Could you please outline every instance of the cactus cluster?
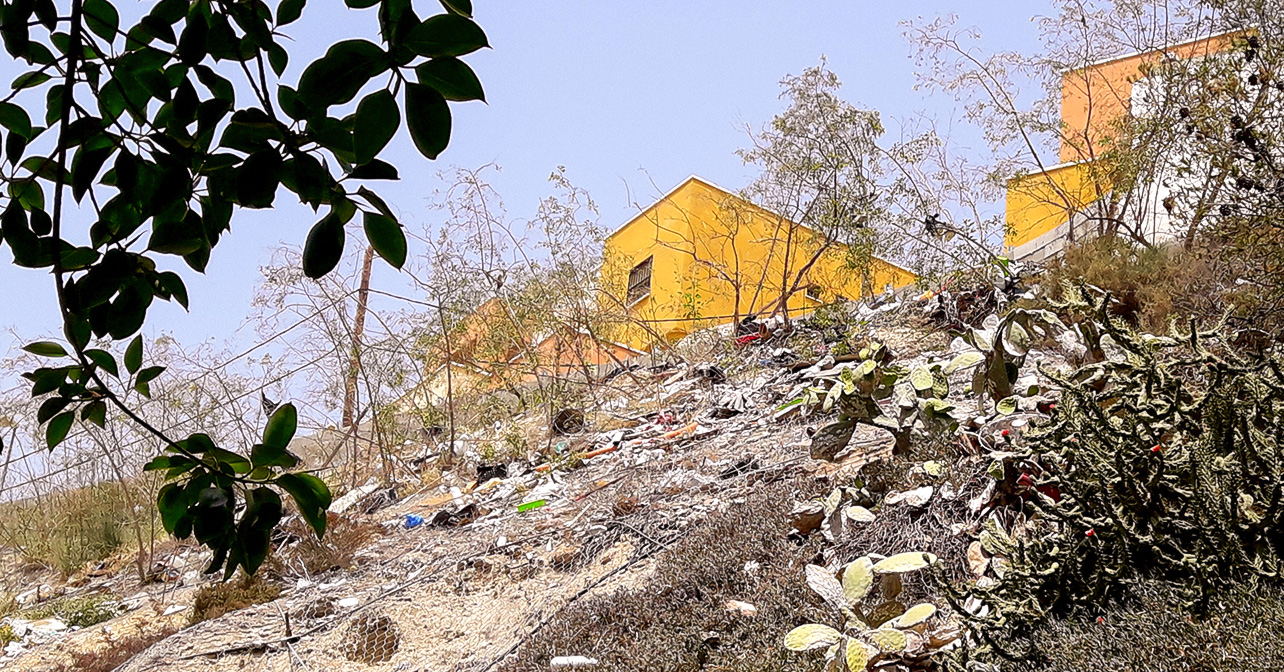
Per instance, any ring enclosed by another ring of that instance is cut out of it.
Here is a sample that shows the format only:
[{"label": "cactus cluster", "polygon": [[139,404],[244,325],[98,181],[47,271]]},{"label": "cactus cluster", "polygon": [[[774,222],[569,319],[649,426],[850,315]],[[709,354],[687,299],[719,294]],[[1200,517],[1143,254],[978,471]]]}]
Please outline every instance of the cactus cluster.
[{"label": "cactus cluster", "polygon": [[828,605],[843,617],[845,623],[841,629],[818,623],[806,624],[793,629],[784,638],[785,647],[796,652],[824,649],[830,672],[862,672],[880,667],[886,662],[923,663],[935,652],[951,646],[958,638],[957,626],[939,617],[936,606],[928,603],[907,607],[896,599],[901,591],[901,574],[922,570],[936,563],[936,557],[929,553],[911,552],[886,557],[864,556],[846,565],[838,572],[816,565],[806,566],[807,583]]},{"label": "cactus cluster", "polygon": [[959,424],[950,414],[956,409],[946,398],[950,392],[947,376],[959,369],[979,363],[964,355],[949,364],[909,369],[893,364],[893,353],[884,344],[874,343],[858,352],[858,360],[808,374],[813,381],[799,402],[827,413],[836,410],[839,416],[837,421],[819,429],[812,439],[812,457],[831,460],[851,439],[857,426],[863,424],[886,430],[895,437],[895,453],[901,454],[909,450],[912,435],[915,430],[932,431],[936,430],[955,431]]},{"label": "cactus cluster", "polygon": [[1094,362],[1069,372],[1047,372],[1064,391],[1053,415],[1026,433],[1024,443],[1005,454],[995,476],[1007,487],[1020,489],[1023,530],[1010,536],[992,523],[981,534],[983,549],[1003,561],[1000,579],[950,598],[991,646],[1002,636],[1027,632],[1051,615],[1098,609],[1127,596],[1130,585],[1157,580],[1178,589],[1188,609],[1207,611],[1222,591],[1256,581],[1277,581],[1284,566],[1284,461],[1284,362],[1279,357],[1237,353],[1232,338],[1220,328],[1202,332],[1194,328],[1163,337],[1136,333],[1107,310],[1109,297],[1068,291],[1069,308],[1093,315]]}]

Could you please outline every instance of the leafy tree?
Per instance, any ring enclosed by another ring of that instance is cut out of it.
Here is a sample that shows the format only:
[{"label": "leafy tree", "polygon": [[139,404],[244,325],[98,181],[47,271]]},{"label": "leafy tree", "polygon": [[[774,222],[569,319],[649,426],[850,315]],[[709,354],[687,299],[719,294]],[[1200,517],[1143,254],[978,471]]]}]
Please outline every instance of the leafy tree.
[{"label": "leafy tree", "polygon": [[[398,179],[398,168],[378,158],[403,122],[420,153],[434,160],[449,143],[452,119],[447,102],[484,99],[476,74],[459,57],[488,46],[484,31],[471,19],[471,0],[441,0],[445,13],[420,19],[410,0],[346,0],[349,9],[377,11],[380,40],[350,39],[337,42],[302,71],[294,87],[283,80],[290,58],[285,30],[303,14],[307,0],[281,0],[274,9],[262,0],[159,0],[131,27],[110,0],[4,0],[0,5],[0,36],[10,56],[29,65],[0,103],[5,142],[0,237],[19,266],[52,272],[66,343],[34,342],[24,349],[54,362],[26,374],[35,397],[45,396],[38,413],[50,450],[64,441],[76,420],[103,425],[109,404],[163,442],[167,449],[145,467],[170,478],[157,499],[165,529],[182,539],[192,536],[215,552],[208,572],[256,571],[268,554],[270,534],[283,514],[283,490],[319,536],[324,534],[331,493],[313,474],[293,472],[298,460],[286,450],[298,424],[295,406],[284,404],[270,417],[260,442],[237,453],[201,433],[170,437],[131,408],[131,395],[147,396],[164,367],[147,365],[139,332],[155,299],[188,305],[186,285],[178,273],[160,270],[163,256],[179,257],[193,270],[202,273],[239,208],[272,208],[282,186],[322,216],[308,234],[301,265],[308,278],[321,278],[337,266],[345,244],[345,227],[360,211],[366,235],[378,254],[398,269],[405,262],[406,236],[392,211],[365,182]],[[78,207],[90,217],[83,227],[66,215]],[[122,358],[110,346],[129,341]]]}]

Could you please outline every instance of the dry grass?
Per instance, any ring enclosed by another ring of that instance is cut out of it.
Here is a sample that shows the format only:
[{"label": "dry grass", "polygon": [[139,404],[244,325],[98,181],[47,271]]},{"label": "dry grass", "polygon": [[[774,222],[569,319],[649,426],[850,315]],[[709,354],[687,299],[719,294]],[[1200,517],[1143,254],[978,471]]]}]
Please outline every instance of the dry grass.
[{"label": "dry grass", "polygon": [[1040,282],[1052,298],[1059,298],[1063,283],[1082,281],[1107,290],[1122,303],[1115,310],[1135,326],[1152,333],[1167,333],[1171,319],[1185,321],[1192,318],[1208,323],[1218,320],[1231,303],[1250,311],[1248,297],[1234,283],[1234,278],[1219,249],[1207,245],[1188,251],[1178,248],[1144,248],[1118,238],[1098,238],[1068,248],[1063,257],[1049,265]]},{"label": "dry grass", "polygon": [[155,516],[152,503],[149,499],[140,512],[135,514],[135,501],[124,493],[117,483],[106,483],[51,493],[41,497],[0,505],[0,544],[18,550],[25,560],[54,569],[68,576],[88,563],[103,560],[123,549],[138,545],[134,525],[141,525],[146,539],[155,533]]},{"label": "dry grass", "polygon": [[1284,635],[1284,590],[1250,585],[1230,595],[1222,595],[1222,604],[1205,618],[1196,619],[1181,608],[1178,596],[1163,588],[1145,584],[1134,591],[1138,596],[1127,603],[1097,614],[1079,614],[1074,617],[1050,621],[1032,635],[1037,657],[1012,666],[1016,672],[1115,672],[1122,669],[1132,672],[1274,672],[1284,668],[1284,653],[1277,644]]},{"label": "dry grass", "polygon": [[71,653],[72,663],[60,663],[52,672],[111,672],[154,644],[176,633],[180,629],[175,626],[167,626],[154,632],[130,636],[108,641],[108,647],[86,652]]},{"label": "dry grass", "polygon": [[284,572],[312,576],[337,569],[344,570],[351,568],[355,561],[356,553],[382,534],[382,527],[377,523],[329,513],[326,533],[323,539],[317,539],[313,531],[299,517],[292,518],[283,525],[283,531],[297,540],[280,550],[277,560]]},{"label": "dry grass", "polygon": [[[583,600],[566,609],[501,668],[506,672],[546,670],[551,656],[584,655],[601,660],[603,669],[656,670],[719,670],[745,672],[760,670],[819,670],[819,657],[786,652],[781,644],[782,635],[797,625],[814,621],[826,622],[832,615],[803,583],[803,567],[818,558],[819,541],[789,541],[787,515],[798,490],[815,490],[810,482],[769,485],[750,497],[747,502],[709,520],[660,556],[653,577],[646,587]],[[728,599],[753,603],[759,610],[756,618],[746,618],[724,608]],[[757,570],[746,571],[746,563],[757,563]]]}]

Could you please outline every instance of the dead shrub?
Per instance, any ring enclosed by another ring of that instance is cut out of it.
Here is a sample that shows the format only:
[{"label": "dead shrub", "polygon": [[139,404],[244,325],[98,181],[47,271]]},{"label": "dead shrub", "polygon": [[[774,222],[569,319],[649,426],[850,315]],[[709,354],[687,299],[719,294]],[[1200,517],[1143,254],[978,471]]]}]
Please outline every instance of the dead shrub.
[{"label": "dead shrub", "polygon": [[[734,670],[738,672],[821,669],[822,660],[784,650],[780,638],[795,626],[827,618],[829,614],[812,591],[805,590],[803,566],[817,559],[821,543],[815,539],[801,542],[788,539],[788,512],[800,490],[808,497],[817,489],[810,480],[766,486],[724,514],[713,516],[658,557],[654,576],[645,587],[582,600],[564,610],[502,665],[505,672],[546,671],[551,656],[586,655],[602,661],[602,669],[657,670]],[[759,610],[755,618],[727,609],[729,599],[753,604]]]},{"label": "dead shrub", "polygon": [[356,618],[349,626],[345,634],[343,648],[344,656],[351,661],[372,664],[386,662],[392,658],[400,647],[400,632],[394,621],[389,616],[368,614]]},{"label": "dead shrub", "polygon": [[70,664],[60,663],[53,672],[111,672],[154,644],[163,640],[178,632],[179,627],[170,625],[153,632],[142,633],[117,639],[108,639],[105,647],[92,651],[71,653],[72,660]]},{"label": "dead shrub", "polygon": [[1211,241],[1201,241],[1188,250],[1176,246],[1147,248],[1118,237],[1101,237],[1067,247],[1063,256],[1049,264],[1039,282],[1050,297],[1059,300],[1064,282],[1085,282],[1110,292],[1119,302],[1113,310],[1141,330],[1159,334],[1167,333],[1172,320],[1186,321],[1193,318],[1207,324],[1220,319],[1228,306],[1235,304],[1242,319],[1254,313],[1253,302],[1234,281],[1235,273],[1221,246]]},{"label": "dead shrub", "polygon": [[219,617],[227,613],[277,599],[281,593],[281,586],[269,582],[257,576],[252,577],[243,575],[237,580],[212,584],[200,588],[195,595],[190,623],[194,624]]},{"label": "dead shrub", "polygon": [[347,570],[353,566],[357,552],[369,545],[371,541],[382,534],[382,526],[372,521],[355,519],[331,513],[328,517],[327,529],[324,538],[318,539],[310,528],[299,518],[293,518],[283,526],[283,531],[294,541],[282,549],[279,559],[284,569],[311,576],[337,569]]}]

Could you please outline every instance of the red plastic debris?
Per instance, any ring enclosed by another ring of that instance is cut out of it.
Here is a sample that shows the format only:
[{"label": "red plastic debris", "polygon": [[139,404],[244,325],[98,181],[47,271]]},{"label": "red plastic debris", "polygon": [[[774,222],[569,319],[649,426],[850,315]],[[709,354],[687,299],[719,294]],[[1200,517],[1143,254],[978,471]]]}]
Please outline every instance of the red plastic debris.
[{"label": "red plastic debris", "polygon": [[1086,536],[1090,537],[1094,535],[1094,529],[1090,529],[1085,532],[1085,536]]},{"label": "red plastic debris", "polygon": [[739,347],[745,346],[761,338],[760,334],[755,333],[742,336],[735,339],[735,344]]},{"label": "red plastic debris", "polygon": [[1157,444],[1151,448],[1151,452],[1154,453],[1158,453],[1162,450],[1162,446],[1161,444]]}]

